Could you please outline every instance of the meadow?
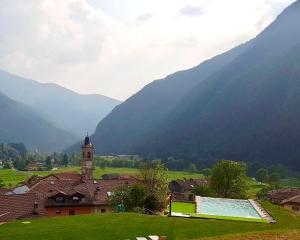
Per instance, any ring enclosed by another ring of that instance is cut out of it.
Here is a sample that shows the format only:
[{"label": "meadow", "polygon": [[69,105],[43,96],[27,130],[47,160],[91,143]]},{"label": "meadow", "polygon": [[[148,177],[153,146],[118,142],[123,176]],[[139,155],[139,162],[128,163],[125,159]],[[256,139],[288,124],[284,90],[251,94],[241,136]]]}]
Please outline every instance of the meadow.
[{"label": "meadow", "polygon": [[[284,235],[289,235],[289,233],[298,233],[300,229],[300,217],[292,215],[284,209],[266,202],[264,206],[278,222],[275,224],[270,224],[207,219],[189,219],[161,216],[154,216],[142,215],[131,213],[122,213],[120,214],[112,213],[93,215],[85,215],[69,217],[35,219],[29,220],[29,223],[25,224],[20,221],[0,225],[0,240],[35,240],[39,239],[48,240],[52,239],[61,240],[69,239],[76,240],[105,240],[134,239],[138,236],[159,235],[165,235],[173,240],[201,239],[211,237],[219,237],[233,234],[239,239],[248,239],[241,236],[250,236],[253,234],[268,235],[271,230],[272,235],[280,233]],[[223,238],[226,239],[234,239],[234,237]],[[282,238],[286,240],[291,238]]]},{"label": "meadow", "polygon": [[[80,172],[80,167],[69,167],[65,168],[61,168],[56,171],[36,171],[32,172],[20,171],[8,169],[0,169],[0,179],[2,179],[5,185],[5,186],[9,186],[11,183],[11,186],[16,186],[18,183],[23,181],[33,175],[46,176],[52,173],[59,172],[64,172],[73,171]],[[135,174],[139,171],[138,170],[133,168],[106,168],[104,169],[100,168],[96,168],[94,171],[94,177],[99,179],[104,174],[114,173],[127,174]],[[170,181],[173,180],[186,178],[187,179],[193,178],[194,179],[199,178],[203,178],[203,175],[199,173],[195,173],[180,171],[168,171]]]},{"label": "meadow", "polygon": [[282,179],[281,182],[281,186],[284,187],[289,187],[300,188],[300,179]]}]

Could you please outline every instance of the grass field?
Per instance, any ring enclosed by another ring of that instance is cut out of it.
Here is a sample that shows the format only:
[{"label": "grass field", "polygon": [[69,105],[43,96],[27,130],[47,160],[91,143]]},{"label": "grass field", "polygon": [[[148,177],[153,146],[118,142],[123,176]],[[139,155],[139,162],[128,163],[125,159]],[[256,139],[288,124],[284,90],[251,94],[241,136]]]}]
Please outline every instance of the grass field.
[{"label": "grass field", "polygon": [[195,207],[196,209],[195,203],[191,203],[177,202],[173,202],[172,205],[172,212],[174,212],[186,214],[191,214],[195,213]]},{"label": "grass field", "polygon": [[277,221],[277,224],[265,224],[207,219],[195,219],[173,218],[158,216],[137,215],[132,213],[114,214],[85,215],[70,217],[37,219],[31,220],[31,224],[23,224],[20,222],[16,222],[0,225],[0,240],[36,240],[40,239],[47,240],[100,240],[105,240],[134,239],[138,236],[147,236],[152,234],[161,235],[166,235],[173,240],[201,239],[209,237],[215,237],[224,236],[232,234],[238,234],[239,239],[245,239],[239,236],[247,236],[254,232],[261,234],[266,231],[289,232],[296,230],[300,230],[300,218],[289,214],[287,211],[277,206],[274,206],[269,203],[265,203],[264,205]]},{"label": "grass field", "polygon": [[[8,186],[11,182],[12,186],[15,186],[20,182],[25,180],[34,174],[42,176],[46,176],[52,173],[54,171],[44,171],[26,172],[18,171],[14,170],[0,169],[0,179],[2,179],[3,180],[5,185]],[[128,168],[108,168],[102,169],[97,167],[94,171],[94,177],[96,178],[100,178],[103,174],[112,173],[130,173],[132,174],[137,173],[138,169]],[[196,173],[185,172],[175,171],[169,171],[169,179],[171,180],[187,178],[187,179],[192,178],[196,179],[197,178],[202,178],[203,176],[202,174]],[[62,168],[54,172],[60,172],[75,171],[80,172],[80,167],[69,167],[65,168]]]},{"label": "grass field", "polygon": [[263,185],[250,178],[248,178],[248,185],[249,187],[246,193],[247,197],[247,198],[254,199],[256,198],[256,194],[263,188]]},{"label": "grass field", "polygon": [[298,179],[282,179],[280,183],[281,186],[284,187],[289,187],[300,188],[300,180]]},{"label": "grass field", "polygon": [[240,235],[236,235],[236,234],[228,236],[222,237],[202,238],[200,239],[205,240],[300,240],[300,230],[290,230],[286,231],[274,231],[259,233],[246,234]]}]

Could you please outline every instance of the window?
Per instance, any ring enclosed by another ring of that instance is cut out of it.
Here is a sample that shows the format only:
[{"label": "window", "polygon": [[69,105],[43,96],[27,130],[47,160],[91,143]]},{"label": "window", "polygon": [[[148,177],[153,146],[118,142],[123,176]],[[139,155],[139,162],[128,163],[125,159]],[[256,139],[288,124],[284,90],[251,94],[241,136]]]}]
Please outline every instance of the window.
[{"label": "window", "polygon": [[88,151],[87,158],[91,158],[91,153],[89,152]]},{"label": "window", "polygon": [[300,211],[300,206],[294,205],[292,207],[293,212],[294,211]]},{"label": "window", "polygon": [[75,196],[72,198],[73,202],[79,202],[80,200],[80,198]]},{"label": "window", "polygon": [[101,209],[101,213],[105,213],[106,211],[106,209]]},{"label": "window", "polygon": [[55,213],[58,215],[59,214],[61,214],[61,210],[60,209],[56,209]]}]

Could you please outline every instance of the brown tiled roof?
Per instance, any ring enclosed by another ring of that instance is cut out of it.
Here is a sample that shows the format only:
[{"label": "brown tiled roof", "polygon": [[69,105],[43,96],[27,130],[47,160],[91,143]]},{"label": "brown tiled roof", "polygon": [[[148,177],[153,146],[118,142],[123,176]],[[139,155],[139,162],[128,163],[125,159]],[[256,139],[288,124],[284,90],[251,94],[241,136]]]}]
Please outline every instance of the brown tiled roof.
[{"label": "brown tiled roof", "polygon": [[287,189],[283,189],[273,190],[268,193],[268,196],[273,203],[280,203],[285,200],[291,198],[295,196],[300,195],[300,189],[293,189],[289,188]]},{"label": "brown tiled roof", "polygon": [[134,184],[138,180],[134,179],[120,180],[121,179],[109,180],[90,180],[82,181],[81,176],[80,174],[71,174],[56,174],[50,175],[44,178],[37,183],[30,187],[29,193],[36,193],[41,201],[47,202],[47,206],[51,206],[51,201],[48,201],[48,198],[52,197],[59,193],[62,193],[67,196],[71,196],[77,193],[84,195],[84,202],[81,203],[84,205],[100,205],[107,204],[107,200],[108,192],[112,192],[122,185],[130,185]]},{"label": "brown tiled roof", "polygon": [[282,201],[281,204],[292,204],[297,203],[295,204],[300,204],[300,194],[295,196]]},{"label": "brown tiled roof", "polygon": [[81,174],[80,174],[76,172],[67,172],[63,173],[57,173],[51,174],[61,180],[79,180],[77,181],[81,180]]},{"label": "brown tiled roof", "polygon": [[[37,194],[31,193],[30,194],[26,193],[28,194],[10,195],[0,195],[0,222],[5,222],[10,220],[14,220],[32,217],[34,216],[45,216],[46,212],[44,207],[42,203],[38,200]],[[33,213],[34,209],[34,204],[36,203],[38,204],[37,213],[36,215]]]},{"label": "brown tiled roof", "polygon": [[133,179],[129,179],[131,180],[106,180],[90,181],[86,182],[87,188],[88,186],[88,191],[92,194],[93,198],[93,204],[96,205],[100,205],[107,204],[108,193],[114,191],[118,188],[122,186],[130,186],[137,182],[137,180]]},{"label": "brown tiled roof", "polygon": [[74,186],[75,186],[81,183],[81,181],[75,180],[67,180],[48,178],[46,178],[44,179],[32,186],[28,192],[30,192],[37,193],[39,197],[40,198],[44,199],[53,194],[53,192],[57,191],[68,192],[72,190]]},{"label": "brown tiled roof", "polygon": [[172,186],[172,184],[176,184],[177,186],[181,188],[181,190],[188,191],[190,191],[194,189],[195,187],[200,186],[204,186],[209,185],[209,180],[207,179],[181,179],[179,180],[175,180],[171,182],[170,186]]}]

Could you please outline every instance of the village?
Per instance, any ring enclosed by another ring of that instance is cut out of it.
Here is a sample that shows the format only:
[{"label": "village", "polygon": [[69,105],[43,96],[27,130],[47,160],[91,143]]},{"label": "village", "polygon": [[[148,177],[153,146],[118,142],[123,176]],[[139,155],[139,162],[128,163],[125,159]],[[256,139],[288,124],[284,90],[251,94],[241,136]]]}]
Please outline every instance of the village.
[{"label": "village", "polygon": [[[28,219],[39,217],[51,217],[66,216],[86,214],[102,214],[112,212],[128,211],[124,207],[122,197],[112,203],[109,199],[115,191],[123,187],[130,187],[141,181],[137,175],[131,174],[105,174],[99,179],[93,178],[93,169],[94,147],[89,136],[86,136],[81,148],[82,152],[81,173],[74,172],[54,173],[43,177],[37,176],[33,176],[21,183],[14,189],[0,188],[0,222],[6,222],[15,220]],[[146,214],[165,214],[173,217],[210,218],[227,219],[238,220],[276,223],[276,221],[256,200],[241,200],[214,198],[196,195],[194,189],[203,187],[204,189],[209,187],[211,182],[210,178],[203,178],[199,179],[180,179],[169,182],[168,187],[168,191],[163,201],[167,202],[166,207],[160,213],[149,210]],[[283,207],[296,214],[300,214],[300,189],[284,188],[269,191],[266,196],[272,203]],[[227,208],[227,212],[217,212],[218,206]],[[239,207],[242,202],[243,206],[238,212],[233,210]],[[210,212],[208,208],[213,208],[215,211]]]}]

